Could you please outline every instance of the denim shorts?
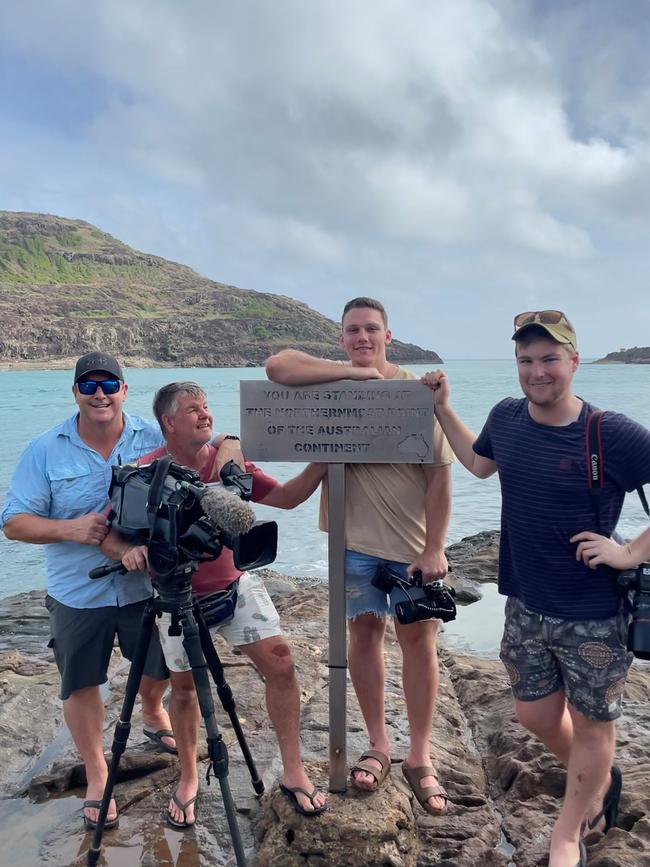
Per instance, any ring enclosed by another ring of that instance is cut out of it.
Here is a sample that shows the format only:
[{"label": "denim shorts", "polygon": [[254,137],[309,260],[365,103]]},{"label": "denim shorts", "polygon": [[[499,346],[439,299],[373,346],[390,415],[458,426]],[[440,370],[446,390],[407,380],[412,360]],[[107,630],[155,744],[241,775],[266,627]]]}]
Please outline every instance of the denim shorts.
[{"label": "denim shorts", "polygon": [[628,615],[621,611],[617,616],[596,620],[566,620],[538,614],[527,610],[517,597],[508,597],[505,610],[505,626],[501,646],[500,657],[508,673],[515,698],[522,701],[535,701],[563,689],[569,703],[587,718],[602,721],[614,720],[620,716],[622,696],[633,655],[627,649]]},{"label": "denim shorts", "polygon": [[406,570],[409,564],[385,559],[354,551],[346,550],[345,557],[345,568],[346,606],[347,618],[353,620],[363,614],[371,613],[382,619],[388,614],[395,616],[395,603],[409,599],[400,588],[395,588],[389,595],[372,585],[371,581],[379,572],[384,565],[389,566],[401,575],[406,577]]}]

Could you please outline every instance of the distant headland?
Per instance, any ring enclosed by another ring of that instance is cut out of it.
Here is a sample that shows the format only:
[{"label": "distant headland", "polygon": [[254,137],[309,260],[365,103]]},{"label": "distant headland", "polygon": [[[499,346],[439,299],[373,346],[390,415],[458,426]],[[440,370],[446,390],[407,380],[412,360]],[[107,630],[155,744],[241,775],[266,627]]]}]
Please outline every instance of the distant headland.
[{"label": "distant headland", "polygon": [[633,347],[628,349],[622,348],[618,351],[608,353],[604,358],[598,359],[592,363],[611,363],[634,364],[650,364],[650,347]]},{"label": "distant headland", "polygon": [[[80,355],[97,347],[114,352],[127,367],[241,367],[261,365],[269,355],[287,346],[327,358],[344,358],[338,344],[340,325],[300,302],[289,297],[240,288],[207,279],[186,266],[133,249],[86,222],[41,214],[0,211],[0,369],[69,368]],[[441,363],[437,352],[394,340],[387,356],[397,363]]]}]

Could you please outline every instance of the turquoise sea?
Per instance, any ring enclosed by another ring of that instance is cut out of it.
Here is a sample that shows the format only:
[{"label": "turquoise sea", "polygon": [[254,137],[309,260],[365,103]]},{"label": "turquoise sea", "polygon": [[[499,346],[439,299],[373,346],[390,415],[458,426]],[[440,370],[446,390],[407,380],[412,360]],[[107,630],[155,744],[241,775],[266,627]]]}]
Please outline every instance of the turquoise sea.
[{"label": "turquoise sea", "polygon": [[[0,500],[4,498],[13,470],[20,454],[30,439],[73,412],[75,407],[71,392],[72,371],[0,371],[0,428],[3,432],[4,445],[0,459]],[[239,432],[239,383],[241,379],[264,379],[263,369],[129,369],[127,379],[129,386],[127,409],[133,413],[149,416],[153,393],[159,386],[177,379],[195,379],[206,389],[215,418],[216,431]],[[447,362],[444,367],[452,386],[453,402],[460,415],[473,430],[479,431],[491,407],[503,397],[520,395],[513,359],[497,360],[460,360]],[[583,362],[576,375],[575,392],[597,405],[622,411],[650,428],[650,366],[598,365]],[[280,530],[280,545],[275,569],[294,575],[326,576],[326,538],[317,528],[318,495],[296,510],[288,513],[256,506],[258,518],[278,520]],[[454,469],[454,503],[448,541],[453,542],[484,529],[497,528],[499,523],[500,496],[496,478],[480,482],[458,465]],[[41,547],[6,540],[0,533],[0,596],[46,586]],[[646,519],[635,495],[627,498],[620,525],[623,535],[635,535],[646,525]],[[281,480],[289,478],[302,465],[277,463],[260,465]],[[410,365],[413,372],[425,372],[429,367]]]}]

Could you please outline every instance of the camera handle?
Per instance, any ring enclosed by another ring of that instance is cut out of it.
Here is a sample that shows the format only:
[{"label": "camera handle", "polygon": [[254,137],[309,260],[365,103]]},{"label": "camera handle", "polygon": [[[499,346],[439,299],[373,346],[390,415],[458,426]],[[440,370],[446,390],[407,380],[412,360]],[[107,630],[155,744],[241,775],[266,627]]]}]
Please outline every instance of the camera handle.
[{"label": "camera handle", "polygon": [[90,579],[96,580],[105,577],[110,574],[114,573],[121,574],[126,574],[128,570],[122,563],[121,561],[116,561],[91,570],[88,574]]}]

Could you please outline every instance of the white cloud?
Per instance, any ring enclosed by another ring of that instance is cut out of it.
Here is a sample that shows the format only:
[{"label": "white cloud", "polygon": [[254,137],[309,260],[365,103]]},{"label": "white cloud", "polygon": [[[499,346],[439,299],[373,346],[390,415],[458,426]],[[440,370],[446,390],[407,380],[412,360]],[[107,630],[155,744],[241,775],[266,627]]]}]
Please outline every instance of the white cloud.
[{"label": "white cloud", "polygon": [[[368,0],[351,4],[342,0],[228,3],[209,0],[96,0],[44,4],[26,1],[4,8],[0,40],[14,64],[26,66],[23,100],[36,102],[40,81],[50,88],[54,119],[62,91],[81,87],[83,96],[73,108],[62,102],[58,123],[27,124],[17,108],[10,118],[14,151],[0,178],[11,206],[64,212],[98,221],[126,241],[190,263],[223,281],[294,293],[320,308],[347,296],[351,287],[387,294],[404,281],[415,296],[425,298],[427,286],[450,298],[473,291],[461,283],[489,273],[493,292],[507,305],[525,284],[541,299],[561,282],[569,302],[591,281],[591,292],[606,293],[616,270],[618,248],[646,262],[641,235],[650,214],[650,100],[645,59],[648,25],[643,18],[613,12],[606,0],[557,5],[510,0]],[[627,292],[641,292],[641,280],[631,269]]]}]

